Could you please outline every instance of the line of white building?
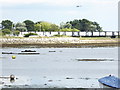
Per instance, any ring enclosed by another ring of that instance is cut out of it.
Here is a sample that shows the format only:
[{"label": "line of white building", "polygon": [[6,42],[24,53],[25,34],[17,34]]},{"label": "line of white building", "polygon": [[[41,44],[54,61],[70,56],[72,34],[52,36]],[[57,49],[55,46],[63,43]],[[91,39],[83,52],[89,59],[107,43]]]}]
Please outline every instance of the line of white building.
[{"label": "line of white building", "polygon": [[32,33],[36,33],[38,37],[39,36],[48,36],[48,37],[56,35],[60,35],[73,36],[109,36],[107,37],[112,36],[116,36],[120,35],[120,32],[116,31],[106,31],[102,32],[20,32],[19,36],[22,37],[24,36],[24,34]]}]

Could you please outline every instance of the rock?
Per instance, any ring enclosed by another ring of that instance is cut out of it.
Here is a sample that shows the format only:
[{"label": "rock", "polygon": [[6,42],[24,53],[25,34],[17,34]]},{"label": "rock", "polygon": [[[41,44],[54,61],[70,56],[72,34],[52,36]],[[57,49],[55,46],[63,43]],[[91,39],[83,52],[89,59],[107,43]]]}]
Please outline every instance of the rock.
[{"label": "rock", "polygon": [[74,79],[72,78],[66,77],[68,78],[65,79]]},{"label": "rock", "polygon": [[48,84],[43,84],[46,85]]},{"label": "rock", "polygon": [[52,82],[54,80],[48,80],[48,82]]}]

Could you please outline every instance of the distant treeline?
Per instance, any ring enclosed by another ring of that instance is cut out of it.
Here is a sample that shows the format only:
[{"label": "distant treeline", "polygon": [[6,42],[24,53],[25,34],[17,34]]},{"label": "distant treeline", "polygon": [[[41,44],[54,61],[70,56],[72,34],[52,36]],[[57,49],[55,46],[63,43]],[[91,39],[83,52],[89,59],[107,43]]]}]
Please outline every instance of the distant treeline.
[{"label": "distant treeline", "polygon": [[98,31],[102,31],[102,29],[98,23],[97,22],[93,22],[86,19],[78,19],[80,20],[74,19],[76,20],[65,22],[67,23],[62,23],[64,22],[60,23],[60,25],[59,26],[55,24],[49,22],[43,21],[34,22],[31,20],[26,20],[22,22],[15,23],[10,20],[4,20],[1,22],[1,26],[2,34],[11,34],[11,32],[15,35],[17,35],[21,32],[26,32],[24,31],[28,32],[33,31],[37,32],[42,31],[77,31],[75,32],[80,31],[84,31],[88,32],[89,31],[93,32],[94,30],[94,32]]}]

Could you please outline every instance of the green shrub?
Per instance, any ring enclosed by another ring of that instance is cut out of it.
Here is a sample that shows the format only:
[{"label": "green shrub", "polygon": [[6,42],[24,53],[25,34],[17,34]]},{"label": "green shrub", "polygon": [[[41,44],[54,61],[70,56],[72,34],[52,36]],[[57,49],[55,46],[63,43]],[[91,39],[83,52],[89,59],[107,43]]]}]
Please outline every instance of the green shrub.
[{"label": "green shrub", "polygon": [[52,36],[61,37],[66,35],[61,35],[57,34]]},{"label": "green shrub", "polygon": [[2,32],[3,35],[10,34],[11,34],[11,31],[8,29],[3,29]]},{"label": "green shrub", "polygon": [[2,37],[3,36],[1,30],[0,33],[0,37]]},{"label": "green shrub", "polygon": [[28,37],[34,35],[39,35],[35,33],[27,33],[29,34],[24,34],[24,37]]},{"label": "green shrub", "polygon": [[65,28],[64,29],[60,29],[59,31],[64,32],[76,32],[81,31],[77,29],[73,29]]},{"label": "green shrub", "polygon": [[13,35],[17,35],[17,37],[20,33],[20,31],[16,30],[13,32]]},{"label": "green shrub", "polygon": [[75,29],[70,30],[73,32],[79,32],[81,30]]}]

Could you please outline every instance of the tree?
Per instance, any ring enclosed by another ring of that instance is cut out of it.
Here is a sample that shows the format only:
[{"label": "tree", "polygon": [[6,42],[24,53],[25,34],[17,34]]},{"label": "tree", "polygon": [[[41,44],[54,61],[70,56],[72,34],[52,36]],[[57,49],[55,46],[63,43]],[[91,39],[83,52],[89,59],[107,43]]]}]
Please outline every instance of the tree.
[{"label": "tree", "polygon": [[46,22],[42,22],[40,23],[41,27],[41,30],[44,31],[49,31],[50,27],[51,27],[51,23]]},{"label": "tree", "polygon": [[19,30],[15,30],[13,33],[13,35],[14,35],[18,36],[20,33],[20,31]]},{"label": "tree", "polygon": [[90,32],[95,31],[102,31],[102,29],[97,22],[93,22],[86,19],[82,19],[81,21],[81,19],[79,20],[75,19],[75,20],[67,22],[66,24],[69,23],[73,26],[70,28],[75,28],[81,31],[87,31],[85,32],[92,31]]},{"label": "tree", "polygon": [[66,23],[62,22],[60,24],[60,29],[63,29],[65,24]]},{"label": "tree", "polygon": [[59,31],[59,26],[55,24],[51,24],[50,27],[49,31],[50,30],[51,31]]},{"label": "tree", "polygon": [[20,23],[20,22],[15,25],[16,30],[18,30],[22,32],[24,31],[28,31],[27,30],[25,23]]},{"label": "tree", "polygon": [[2,24],[2,29],[7,29],[12,30],[13,26],[13,22],[9,20],[4,20],[0,23]]},{"label": "tree", "polygon": [[96,29],[96,25],[92,25],[94,24],[90,25],[89,31],[96,32],[94,31],[98,31]]},{"label": "tree", "polygon": [[26,25],[27,30],[30,31],[34,31],[34,22],[30,20],[25,20],[23,23],[27,24]]},{"label": "tree", "polygon": [[58,25],[47,22],[43,21],[39,21],[41,22],[37,22],[34,26],[34,30],[37,31],[58,31],[59,30],[59,26]]},{"label": "tree", "polygon": [[37,31],[41,31],[41,24],[40,23],[36,23],[34,26],[34,30]]},{"label": "tree", "polygon": [[7,29],[3,29],[2,31],[3,35],[10,34],[11,34],[11,30]]},{"label": "tree", "polygon": [[94,24],[96,26],[96,30],[99,31],[103,31],[102,28],[102,26],[101,28],[97,22],[93,22],[93,26]]},{"label": "tree", "polygon": [[[70,23],[72,26],[72,28],[77,28],[75,29],[81,30],[81,20],[80,20],[74,19],[76,20],[70,21]],[[68,23],[68,22],[67,21],[67,23]]]}]

